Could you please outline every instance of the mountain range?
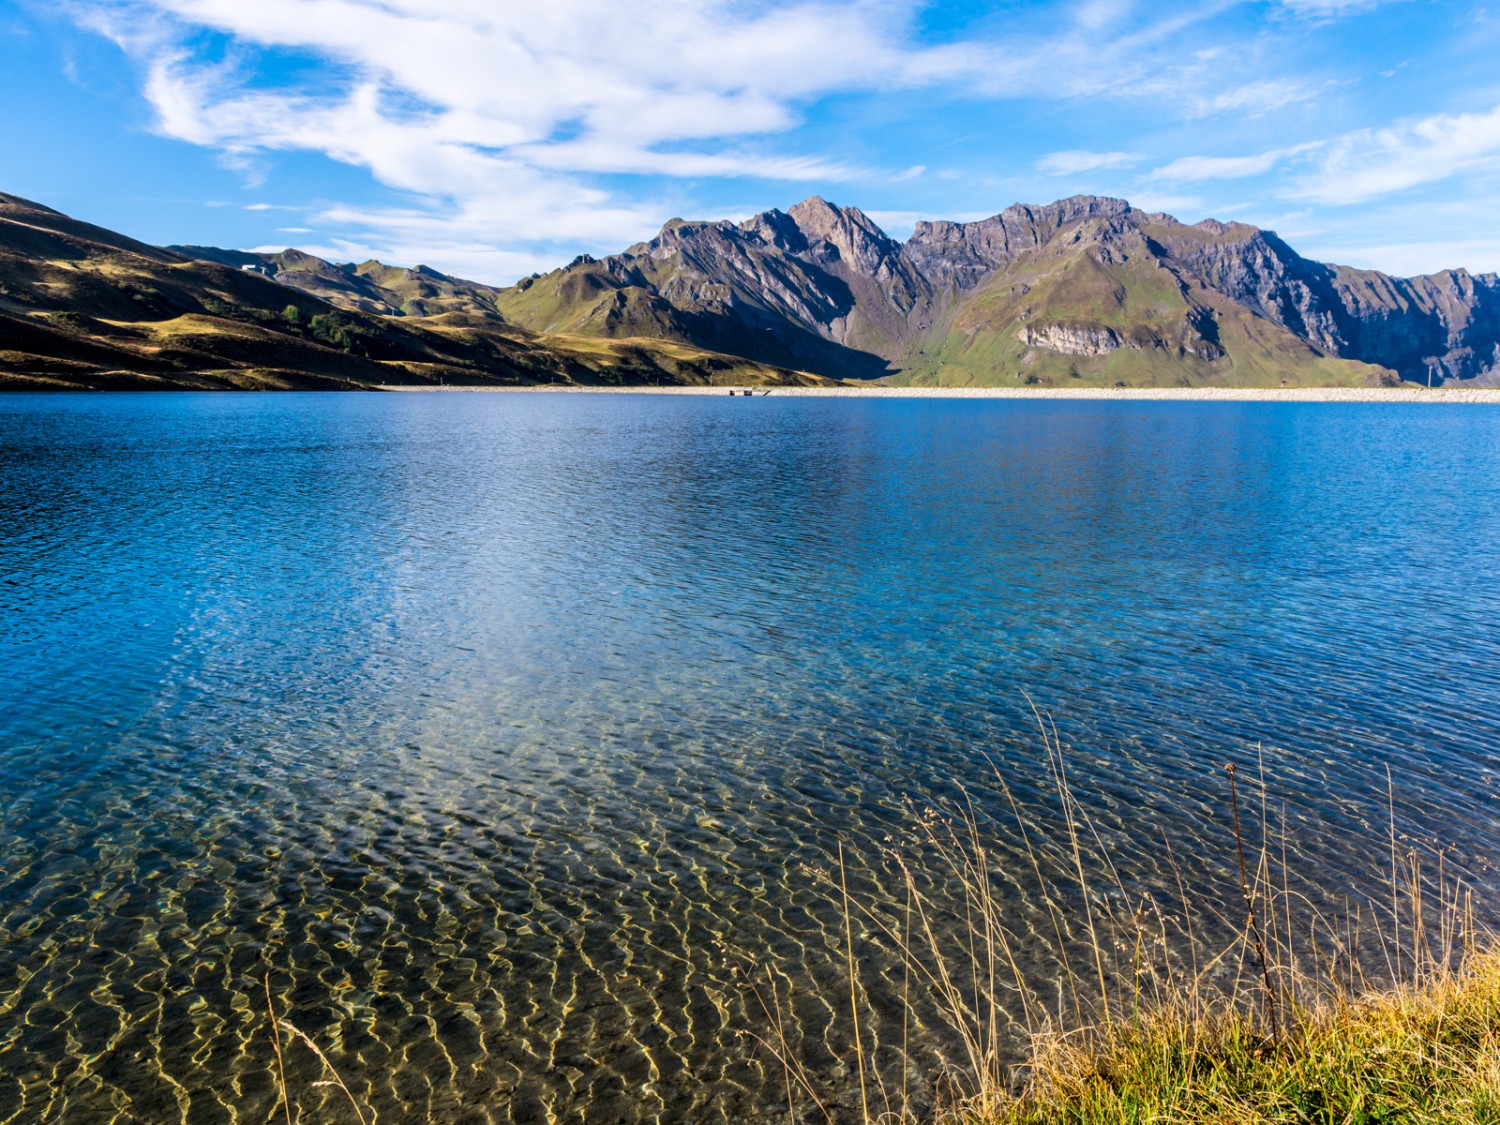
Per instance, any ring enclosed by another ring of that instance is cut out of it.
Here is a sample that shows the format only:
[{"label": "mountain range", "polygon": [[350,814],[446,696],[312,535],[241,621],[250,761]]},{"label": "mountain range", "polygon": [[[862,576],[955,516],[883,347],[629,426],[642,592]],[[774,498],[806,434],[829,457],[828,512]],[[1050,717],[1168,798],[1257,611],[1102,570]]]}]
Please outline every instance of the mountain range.
[{"label": "mountain range", "polygon": [[1393,382],[1489,384],[1500,380],[1500,279],[1459,270],[1408,279],[1306,260],[1273,233],[1246,224],[1206,221],[1191,226],[1110,198],[1075,197],[1045,206],[1015,206],[977,223],[920,222],[906,243],[894,241],[860,211],[815,198],[738,223],[669,222],[654,239],[599,261],[584,259],[501,292],[495,306],[510,322],[548,331],[672,339],[839,378],[883,377],[912,385],[979,385],[1095,383],[1264,385]]},{"label": "mountain range", "polygon": [[928,386],[1244,386],[1500,384],[1500,278],[1457,270],[1407,279],[1304,259],[1272,232],[1241,223],[1184,223],[1115,199],[1081,196],[1042,206],[1018,205],[978,222],[920,222],[905,243],[891,238],[861,211],[815,198],[739,222],[669,221],[653,239],[599,260],[583,255],[564,267],[505,288],[464,281],[424,267],[331,263],[296,250],[267,254],[189,246],[149,247],[12,196],[0,196],[0,385],[355,386],[427,382],[592,383],[810,383],[870,380]]}]

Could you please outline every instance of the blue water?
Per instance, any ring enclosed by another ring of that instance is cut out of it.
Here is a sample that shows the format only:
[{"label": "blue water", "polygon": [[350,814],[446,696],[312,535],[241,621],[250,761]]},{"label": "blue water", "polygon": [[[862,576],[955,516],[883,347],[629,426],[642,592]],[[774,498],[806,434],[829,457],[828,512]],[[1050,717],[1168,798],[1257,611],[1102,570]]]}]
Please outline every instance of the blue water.
[{"label": "blue water", "polygon": [[[853,880],[878,895],[882,848],[916,809],[969,798],[998,825],[1007,814],[990,762],[1043,827],[1052,813],[1031,701],[1055,720],[1080,797],[1132,882],[1168,895],[1177,884],[1156,841],[1170,836],[1191,880],[1213,888],[1227,869],[1223,762],[1265,766],[1297,860],[1332,899],[1364,886],[1385,841],[1388,767],[1398,786],[1400,831],[1442,835],[1452,869],[1484,887],[1500,837],[1500,584],[1500,409],[1478,406],[493,395],[101,395],[0,397],[0,1123],[264,1120],[277,1103],[264,995],[322,1046],[379,1121],[734,1121],[782,1113],[783,1073],[742,1033],[766,1028],[729,966],[738,959],[810,985],[793,1012],[797,1045],[837,1088],[848,1029],[817,987],[839,979],[843,918],[814,874],[845,851]],[[288,1081],[312,1121],[347,1119],[308,1052],[287,1044]]]}]

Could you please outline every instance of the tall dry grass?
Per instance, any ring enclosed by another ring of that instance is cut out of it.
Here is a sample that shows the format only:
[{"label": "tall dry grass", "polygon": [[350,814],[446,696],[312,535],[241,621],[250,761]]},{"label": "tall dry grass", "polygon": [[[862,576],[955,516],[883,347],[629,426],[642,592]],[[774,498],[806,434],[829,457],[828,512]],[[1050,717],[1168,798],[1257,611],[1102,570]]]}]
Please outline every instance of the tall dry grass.
[{"label": "tall dry grass", "polygon": [[[786,984],[768,970],[750,977],[769,1031],[758,1037],[784,1071],[788,1109],[794,1120],[899,1125],[929,1119],[973,1125],[1100,1125],[1121,1122],[1283,1123],[1500,1122],[1500,956],[1474,922],[1470,890],[1448,871],[1440,851],[1428,855],[1396,833],[1393,791],[1388,839],[1370,842],[1373,854],[1387,856],[1381,895],[1349,898],[1337,913],[1298,886],[1283,825],[1278,839],[1263,769],[1257,769],[1248,798],[1238,770],[1226,766],[1225,792],[1234,850],[1228,865],[1240,893],[1232,911],[1195,900],[1168,839],[1160,844],[1178,886],[1168,905],[1118,869],[1069,777],[1067,759],[1054,726],[1037,716],[1051,785],[1060,814],[1054,840],[1029,823],[1002,776],[996,775],[1045,920],[1025,926],[1013,915],[1015,870],[1003,872],[972,804],[915,814],[910,837],[893,843],[886,858],[897,883],[876,902],[851,893],[844,868],[819,874],[842,910],[847,996],[837,1002],[852,1018],[850,1071],[858,1078],[858,1093],[835,1103],[821,1077],[799,1061]],[[896,1063],[861,1016],[873,1010],[853,934],[856,926],[901,958],[902,996],[880,998],[905,1012]],[[936,1011],[941,1036],[954,1046],[920,1099],[910,1085],[913,1011]]]}]

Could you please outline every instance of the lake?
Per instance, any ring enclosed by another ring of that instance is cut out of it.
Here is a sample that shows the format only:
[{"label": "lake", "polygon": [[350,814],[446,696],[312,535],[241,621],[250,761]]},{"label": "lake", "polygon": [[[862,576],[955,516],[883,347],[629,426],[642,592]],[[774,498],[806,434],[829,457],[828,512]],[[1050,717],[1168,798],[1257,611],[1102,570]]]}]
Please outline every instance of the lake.
[{"label": "lake", "polygon": [[[1332,902],[1373,890],[1387,857],[1388,768],[1400,833],[1443,838],[1449,868],[1484,887],[1500,840],[1500,582],[1500,407],[1361,404],[1003,401],[483,394],[297,395],[0,395],[0,1122],[265,1122],[278,1104],[266,1000],[323,1048],[378,1121],[588,1122],[785,1120],[785,1075],[753,1038],[771,1033],[738,967],[788,984],[790,1035],[835,1104],[850,1104],[844,913],[827,880],[842,851],[853,894],[894,903],[889,857],[925,810],[973,804],[1001,867],[1024,865],[1004,788],[1041,832],[1058,820],[1033,704],[1055,723],[1078,799],[1131,885],[1170,898],[1185,880],[1211,898],[1233,882],[1224,763],[1265,771],[1275,820],[1303,875]],[[287,1078],[310,1121],[354,1120],[310,1053],[285,1041]],[[890,957],[860,934],[860,972],[898,986]],[[918,1020],[913,1039],[937,1060],[944,1032]],[[900,1016],[872,994],[872,1036]],[[1019,933],[1042,906],[1016,890]]]}]

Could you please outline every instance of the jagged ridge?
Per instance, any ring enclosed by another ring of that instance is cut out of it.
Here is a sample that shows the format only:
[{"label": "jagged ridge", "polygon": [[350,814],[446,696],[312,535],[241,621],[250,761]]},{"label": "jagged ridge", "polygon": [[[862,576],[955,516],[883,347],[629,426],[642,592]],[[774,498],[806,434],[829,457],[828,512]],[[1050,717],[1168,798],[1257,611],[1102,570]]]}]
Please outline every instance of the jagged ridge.
[{"label": "jagged ridge", "polygon": [[672,221],[653,239],[601,260],[586,258],[497,294],[494,307],[509,320],[532,328],[603,336],[652,335],[840,377],[892,376],[902,381],[947,383],[1061,380],[1262,384],[1414,381],[1488,383],[1500,381],[1500,287],[1495,276],[1456,271],[1408,279],[1305,260],[1273,233],[1243,224],[1209,221],[1191,226],[1115,199],[1079,196],[1045,206],[1017,205],[978,223],[921,222],[904,244],[890,238],[862,212],[814,197],[785,212],[772,210],[741,223]]}]

